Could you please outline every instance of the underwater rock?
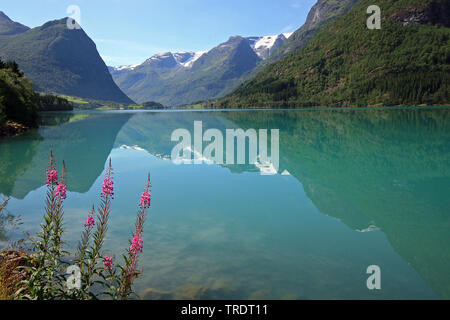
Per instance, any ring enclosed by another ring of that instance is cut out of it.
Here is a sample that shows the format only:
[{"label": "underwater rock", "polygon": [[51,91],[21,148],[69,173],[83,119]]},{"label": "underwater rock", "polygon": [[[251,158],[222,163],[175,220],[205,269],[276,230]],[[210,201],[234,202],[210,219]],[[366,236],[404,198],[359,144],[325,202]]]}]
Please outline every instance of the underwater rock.
[{"label": "underwater rock", "polygon": [[290,294],[286,294],[281,297],[281,300],[301,300],[301,298],[298,294],[292,293]]},{"label": "underwater rock", "polygon": [[148,288],[141,294],[140,295],[142,300],[173,300],[173,293],[169,292],[170,291],[165,291],[152,288]]},{"label": "underwater rock", "polygon": [[266,290],[261,289],[254,292],[249,296],[249,300],[266,300],[270,298],[269,294],[270,293]]},{"label": "underwater rock", "polygon": [[193,283],[188,283],[179,288],[175,293],[175,299],[180,300],[189,300],[206,299],[205,294],[207,290],[206,288],[200,285],[192,284]]}]

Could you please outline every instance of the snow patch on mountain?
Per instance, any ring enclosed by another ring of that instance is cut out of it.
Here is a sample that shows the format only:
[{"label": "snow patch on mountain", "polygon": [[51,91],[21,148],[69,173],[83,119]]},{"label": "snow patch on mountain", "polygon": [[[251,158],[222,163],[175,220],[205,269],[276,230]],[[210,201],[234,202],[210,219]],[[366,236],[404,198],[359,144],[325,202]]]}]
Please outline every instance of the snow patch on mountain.
[{"label": "snow patch on mountain", "polygon": [[133,65],[128,65],[116,66],[110,67],[115,71],[120,71],[129,70],[133,70],[137,67],[141,65],[139,64],[135,64]]},{"label": "snow patch on mountain", "polygon": [[206,53],[208,52],[206,51],[184,51],[186,52],[175,53],[173,54],[175,59],[176,59],[179,64],[180,65],[186,68],[191,68],[195,61],[197,61],[200,57]]},{"label": "snow patch on mountain", "polygon": [[248,42],[249,40],[250,45],[255,52],[260,58],[265,59],[269,56],[272,51],[273,50],[281,46],[281,44],[289,38],[293,33],[284,33],[279,35],[271,35],[259,37],[247,37]]},{"label": "snow patch on mountain", "polygon": [[155,62],[167,62],[167,66],[180,66],[184,68],[191,68],[195,61],[196,61],[203,55],[208,51],[184,51],[176,53],[166,52],[158,53],[145,60],[143,63],[131,65],[126,65],[109,67],[113,71],[131,71],[141,66]]},{"label": "snow patch on mountain", "polygon": [[183,63],[183,66],[188,68],[192,67],[192,66],[194,63],[196,61],[202,56],[208,52],[209,51],[196,51],[198,52],[194,52],[194,54],[191,59]]}]

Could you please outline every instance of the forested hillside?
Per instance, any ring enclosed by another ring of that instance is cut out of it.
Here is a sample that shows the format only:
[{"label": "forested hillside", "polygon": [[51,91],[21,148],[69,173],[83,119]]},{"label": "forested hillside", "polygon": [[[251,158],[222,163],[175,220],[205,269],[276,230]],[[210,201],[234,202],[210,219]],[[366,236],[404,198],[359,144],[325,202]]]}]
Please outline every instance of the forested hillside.
[{"label": "forested hillside", "polygon": [[255,77],[241,86],[234,92],[214,105],[224,107],[294,107],[317,106],[351,106],[445,104],[450,104],[449,94],[450,88],[450,25],[449,20],[450,2],[442,0],[419,1],[415,0],[384,0],[378,1],[381,11],[381,29],[369,30],[366,25],[366,21],[369,16],[366,11],[373,1],[359,0],[348,13],[320,31],[309,44],[295,53],[269,66]]}]

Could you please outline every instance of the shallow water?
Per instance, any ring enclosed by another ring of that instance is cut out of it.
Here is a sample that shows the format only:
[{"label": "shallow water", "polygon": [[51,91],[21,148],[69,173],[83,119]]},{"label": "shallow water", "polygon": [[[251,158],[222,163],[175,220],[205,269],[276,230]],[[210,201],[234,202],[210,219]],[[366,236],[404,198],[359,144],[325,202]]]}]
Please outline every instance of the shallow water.
[{"label": "shallow water", "polygon": [[[91,112],[51,113],[43,115],[44,126],[23,136],[0,141],[0,198],[11,195],[8,211],[24,220],[20,231],[37,232],[44,213],[45,173],[50,148],[59,162],[64,159],[68,168],[68,198],[65,203],[66,242],[69,247],[75,247],[90,207],[97,204],[106,163],[110,157],[114,168],[115,192],[106,247],[107,252],[119,256],[128,245],[128,239],[133,229],[139,196],[145,183],[147,172],[152,175],[152,203],[144,234],[144,251],[139,262],[144,272],[134,286],[143,298],[260,299],[425,299],[450,297],[450,109],[370,109],[263,111],[144,112]],[[280,172],[285,174],[261,175],[256,165],[174,164],[168,159],[176,142],[171,142],[171,133],[178,128],[193,130],[194,121],[203,121],[203,128],[217,128],[225,135],[225,129],[280,129]],[[381,270],[381,290],[368,290],[366,268],[377,264]]]}]

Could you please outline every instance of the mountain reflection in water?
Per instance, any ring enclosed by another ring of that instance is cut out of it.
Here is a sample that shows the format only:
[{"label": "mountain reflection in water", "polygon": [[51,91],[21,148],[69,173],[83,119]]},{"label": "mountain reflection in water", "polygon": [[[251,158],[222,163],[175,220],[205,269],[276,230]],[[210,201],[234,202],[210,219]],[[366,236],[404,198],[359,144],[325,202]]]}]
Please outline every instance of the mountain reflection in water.
[{"label": "mountain reflection in water", "polygon": [[[116,174],[117,196],[113,203],[108,249],[119,255],[131,230],[136,209],[136,201],[148,170],[152,173],[153,195],[151,214],[144,237],[144,252],[141,263],[145,273],[135,286],[147,298],[222,298],[227,299],[280,298],[450,298],[450,208],[450,109],[369,109],[262,111],[162,112],[81,112],[44,114],[42,120],[45,126],[26,135],[0,141],[0,194],[12,197],[8,211],[23,216],[25,230],[35,231],[43,213],[44,173],[51,148],[57,159],[67,162],[69,196],[66,204],[67,242],[72,246],[76,245],[83,219],[98,196],[100,183],[107,159],[111,156]],[[204,130],[215,127],[225,135],[225,129],[280,129],[280,175],[262,176],[255,165],[175,165],[168,161],[175,143],[170,138],[174,129],[183,128],[193,131],[193,121],[202,121]],[[382,273],[382,291],[369,291],[366,287],[366,267],[372,264],[380,265]]]}]

